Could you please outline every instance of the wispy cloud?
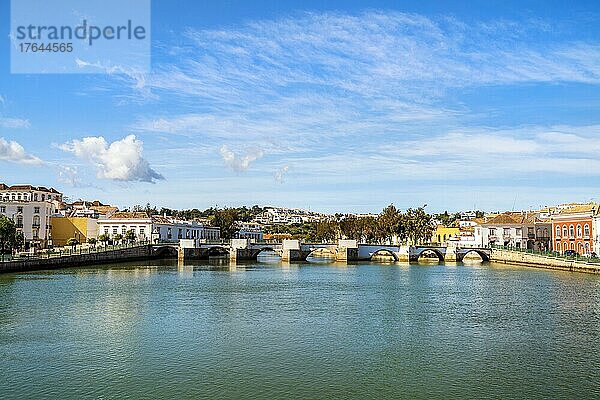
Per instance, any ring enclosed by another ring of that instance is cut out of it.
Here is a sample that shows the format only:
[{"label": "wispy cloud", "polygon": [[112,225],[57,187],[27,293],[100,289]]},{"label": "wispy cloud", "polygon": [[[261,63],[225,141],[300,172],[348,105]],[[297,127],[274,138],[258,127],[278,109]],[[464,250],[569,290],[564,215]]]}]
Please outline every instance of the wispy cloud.
[{"label": "wispy cloud", "polygon": [[58,146],[62,150],[73,154],[77,157],[90,163],[95,166],[98,178],[119,181],[137,181],[154,183],[157,180],[162,180],[165,178],[159,173],[151,168],[147,160],[142,157],[143,151],[143,143],[133,135],[129,135],[122,139],[108,144],[104,137],[86,137],[80,140],[75,140]]},{"label": "wispy cloud", "polygon": [[28,120],[24,119],[17,118],[1,117],[0,115],[0,127],[12,129],[23,129],[28,128],[30,127],[30,123]]},{"label": "wispy cloud", "polygon": [[445,101],[450,90],[460,88],[527,83],[567,82],[600,83],[600,47],[595,43],[565,43],[559,38],[534,45],[527,40],[530,35],[553,34],[542,21],[523,22],[499,21],[470,25],[451,18],[433,19],[411,14],[372,11],[354,15],[335,13],[306,13],[296,17],[252,22],[231,30],[187,30],[188,50],[178,55],[176,63],[160,62],[144,84],[167,102],[176,102],[185,113],[138,121],[136,128],[141,131],[215,137],[224,140],[262,141],[280,146],[293,138],[295,146],[322,144],[338,137],[391,136],[398,138],[433,124],[453,124],[470,111],[462,105]]},{"label": "wispy cloud", "polygon": [[4,138],[0,137],[0,160],[13,162],[23,164],[35,165],[39,165],[43,163],[41,159],[26,152],[22,145],[15,141],[9,141]]},{"label": "wispy cloud", "polygon": [[325,186],[341,181],[394,183],[418,180],[422,182],[519,177],[535,174],[556,174],[572,176],[598,176],[596,126],[534,126],[498,129],[483,127],[467,104],[455,94],[487,87],[576,83],[594,86],[600,85],[600,47],[597,42],[570,39],[545,20],[513,21],[503,20],[468,23],[449,17],[429,18],[416,14],[370,11],[352,15],[340,13],[306,13],[280,19],[256,21],[232,28],[217,30],[188,29],[184,34],[185,50],[163,56],[145,84],[168,109],[135,121],[130,128],[139,133],[168,137],[193,149],[212,144],[230,168],[242,172],[260,156],[237,154],[230,149],[261,148],[270,158],[252,167],[282,182],[287,171],[281,165],[302,165],[302,173],[294,174],[294,181],[316,181]]},{"label": "wispy cloud", "polygon": [[274,176],[276,182],[281,184],[284,183],[285,177],[287,173],[289,170],[289,165],[285,165],[275,171]]}]

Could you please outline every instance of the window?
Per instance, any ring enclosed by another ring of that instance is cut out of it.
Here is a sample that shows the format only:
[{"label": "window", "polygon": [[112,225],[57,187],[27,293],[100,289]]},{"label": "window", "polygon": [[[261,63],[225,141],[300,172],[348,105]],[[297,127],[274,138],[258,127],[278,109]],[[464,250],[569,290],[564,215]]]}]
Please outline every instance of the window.
[{"label": "window", "polygon": [[534,228],[532,227],[528,227],[528,235],[531,237],[533,237],[534,233]]},{"label": "window", "polygon": [[582,237],[582,228],[580,224],[578,224],[577,227],[577,237],[580,238]]},{"label": "window", "polygon": [[167,230],[167,237],[168,239],[172,239],[172,229],[170,226]]},{"label": "window", "polygon": [[490,236],[495,236],[496,232],[495,228],[490,228],[489,232]]},{"label": "window", "polygon": [[587,238],[589,238],[590,234],[590,228],[588,224],[585,224],[584,227],[584,236]]},{"label": "window", "polygon": [[590,251],[590,245],[589,243],[585,243],[585,249],[586,253],[589,253]]},{"label": "window", "polygon": [[118,229],[117,227],[113,227],[113,232],[112,230],[113,235],[116,235],[118,233]]},{"label": "window", "polygon": [[522,234],[522,228],[516,228],[516,234],[517,236],[521,236]]},{"label": "window", "polygon": [[23,212],[23,208],[24,207],[21,206],[17,207],[17,211],[18,213],[22,213]]},{"label": "window", "polygon": [[575,232],[574,225],[570,225],[569,228],[569,236],[570,238],[574,238],[575,236]]},{"label": "window", "polygon": [[122,226],[121,230],[121,234],[124,235],[127,233],[127,229],[126,226]]},{"label": "window", "polygon": [[510,234],[510,228],[504,228],[503,233],[505,236],[509,236]]},{"label": "window", "polygon": [[104,228],[104,234],[108,236],[109,233],[109,229],[108,228]]},{"label": "window", "polygon": [[575,250],[575,245],[573,242],[570,244],[571,250]]},{"label": "window", "polygon": [[6,207],[4,206],[0,206],[0,212],[5,213],[6,211]]},{"label": "window", "polygon": [[561,231],[560,226],[556,226],[556,237],[557,239],[561,237]]},{"label": "window", "polygon": [[18,217],[17,215],[16,223],[16,227],[19,228],[23,228],[23,218],[20,214]]},{"label": "window", "polygon": [[34,207],[34,213],[39,214],[40,212],[40,207]]},{"label": "window", "polygon": [[33,217],[33,225],[31,226],[36,227],[40,227],[40,217],[37,215]]},{"label": "window", "polygon": [[564,224],[562,229],[563,231],[563,237],[567,238],[568,236],[567,226],[565,225]]}]

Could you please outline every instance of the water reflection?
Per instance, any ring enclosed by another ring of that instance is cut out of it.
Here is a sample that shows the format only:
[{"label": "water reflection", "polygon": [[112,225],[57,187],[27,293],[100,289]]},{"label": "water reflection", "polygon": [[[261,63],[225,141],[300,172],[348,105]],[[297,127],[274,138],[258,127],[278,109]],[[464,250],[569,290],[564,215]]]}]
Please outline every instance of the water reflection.
[{"label": "water reflection", "polygon": [[600,277],[485,263],[443,265],[424,263],[298,263],[255,262],[232,264],[227,260],[181,263],[172,260],[0,276],[0,377],[13,384],[0,386],[0,398],[213,398],[467,398],[598,398],[600,391],[598,380],[600,343]]}]

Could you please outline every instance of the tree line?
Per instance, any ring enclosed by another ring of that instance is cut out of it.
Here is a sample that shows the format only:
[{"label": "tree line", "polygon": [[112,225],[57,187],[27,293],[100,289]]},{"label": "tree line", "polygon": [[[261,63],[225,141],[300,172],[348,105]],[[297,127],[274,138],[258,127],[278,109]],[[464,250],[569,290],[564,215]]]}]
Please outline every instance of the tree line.
[{"label": "tree line", "polygon": [[[394,205],[390,203],[380,214],[371,216],[361,216],[337,214],[317,222],[308,222],[297,224],[275,224],[263,227],[266,234],[289,234],[294,238],[309,242],[327,242],[342,239],[354,239],[362,242],[373,243],[423,243],[429,241],[435,229],[434,217],[425,211],[425,206],[417,208],[410,208],[404,212],[397,209]],[[250,221],[263,212],[264,208],[258,206],[248,207],[217,208],[213,207],[203,210],[196,209],[182,210],[176,210],[164,208],[158,209],[148,204],[144,207],[138,205],[133,207],[131,211],[144,211],[151,215],[165,215],[183,219],[208,219],[212,225],[220,228],[221,238],[230,239],[234,237],[238,231],[238,223]]]}]

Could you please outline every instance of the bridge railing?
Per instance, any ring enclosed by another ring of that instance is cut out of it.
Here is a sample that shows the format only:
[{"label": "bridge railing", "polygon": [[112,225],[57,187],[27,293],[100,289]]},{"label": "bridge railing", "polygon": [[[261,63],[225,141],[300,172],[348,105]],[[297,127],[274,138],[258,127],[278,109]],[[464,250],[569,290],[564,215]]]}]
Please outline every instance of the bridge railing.
[{"label": "bridge railing", "polygon": [[129,242],[117,244],[108,244],[86,245],[88,246],[79,245],[71,247],[66,247],[46,249],[39,250],[34,253],[20,253],[10,256],[5,255],[3,259],[0,255],[0,262],[21,261],[56,258],[72,256],[77,255],[98,253],[143,246],[150,243],[147,241],[140,241],[136,242]]},{"label": "bridge railing", "polygon": [[600,257],[589,257],[576,254],[572,256],[562,254],[556,251],[548,251],[538,250],[532,249],[520,248],[514,246],[510,246],[492,245],[492,248],[507,250],[538,255],[558,259],[562,259],[569,260],[578,261],[595,264],[600,264]]}]

